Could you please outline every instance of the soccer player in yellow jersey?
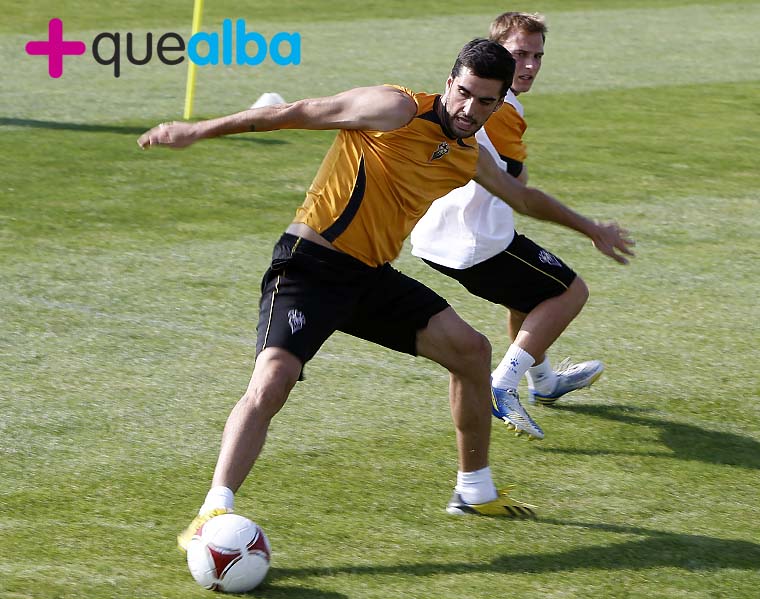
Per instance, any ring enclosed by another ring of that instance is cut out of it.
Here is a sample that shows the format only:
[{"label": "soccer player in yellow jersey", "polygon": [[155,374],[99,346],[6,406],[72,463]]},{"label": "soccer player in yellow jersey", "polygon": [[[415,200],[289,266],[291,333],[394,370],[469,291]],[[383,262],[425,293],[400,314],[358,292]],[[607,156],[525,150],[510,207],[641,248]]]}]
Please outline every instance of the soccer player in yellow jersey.
[{"label": "soccer player in yellow jersey", "polygon": [[510,498],[506,491],[496,491],[488,465],[490,430],[490,344],[486,338],[467,325],[439,295],[390,266],[409,231],[435,199],[474,178],[522,213],[563,224],[585,233],[612,255],[625,245],[618,233],[597,226],[542,192],[526,187],[500,170],[487,152],[480,152],[473,135],[500,105],[514,75],[514,61],[503,47],[487,40],[473,40],[462,49],[446,82],[444,95],[418,93],[392,86],[357,88],[333,96],[247,110],[233,115],[195,123],[164,123],[143,134],[137,142],[144,149],[154,146],[184,147],[202,139],[244,132],[283,129],[338,129],[337,136],[295,217],[274,248],[271,265],[263,277],[257,340],[257,357],[249,386],[227,420],[210,490],[198,516],[178,539],[181,547],[208,518],[233,508],[233,495],[249,473],[262,448],[271,419],[283,407],[305,364],[334,331],[340,330],[401,352],[427,357],[450,371],[450,403],[459,457],[457,483],[447,510],[454,514],[481,514],[519,517],[532,515],[532,507]]},{"label": "soccer player in yellow jersey", "polygon": [[[597,359],[572,365],[566,361],[555,373],[545,352],[582,309],[589,295],[584,281],[555,255],[514,230],[514,220],[510,206],[473,180],[435,202],[412,232],[413,254],[422,258],[432,267],[457,280],[473,294],[508,308],[507,327],[512,343],[492,375],[493,393],[492,413],[511,427],[541,439],[545,434],[520,403],[516,385],[526,373],[531,400],[548,406],[568,392],[589,386],[602,374],[603,366]],[[490,38],[509,50],[516,62],[516,71],[503,105],[476,135],[482,149],[489,152],[506,172],[527,184],[526,151],[522,137],[527,126],[517,95],[529,91],[541,67],[547,29],[542,15],[508,12],[497,17],[491,25]],[[625,256],[615,255],[616,260],[625,264]],[[617,229],[614,223],[600,225]]]}]

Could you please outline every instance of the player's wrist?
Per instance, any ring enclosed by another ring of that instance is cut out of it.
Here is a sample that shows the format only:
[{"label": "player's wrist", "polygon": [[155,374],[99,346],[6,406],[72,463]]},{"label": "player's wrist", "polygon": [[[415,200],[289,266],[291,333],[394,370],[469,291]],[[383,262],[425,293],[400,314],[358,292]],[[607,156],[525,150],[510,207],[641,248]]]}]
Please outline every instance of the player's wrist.
[{"label": "player's wrist", "polygon": [[193,141],[197,141],[216,137],[223,134],[217,131],[213,121],[201,121],[199,122],[191,123],[189,134]]}]

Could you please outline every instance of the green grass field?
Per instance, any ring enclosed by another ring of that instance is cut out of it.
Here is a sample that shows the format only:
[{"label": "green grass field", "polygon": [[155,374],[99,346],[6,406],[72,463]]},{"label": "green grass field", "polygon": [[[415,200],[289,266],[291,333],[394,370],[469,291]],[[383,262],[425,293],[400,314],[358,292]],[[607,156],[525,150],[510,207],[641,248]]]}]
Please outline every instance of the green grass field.
[{"label": "green grass field", "polygon": [[[603,359],[608,369],[598,384],[551,409],[533,408],[548,437],[530,444],[494,423],[491,463],[498,483],[516,482],[515,496],[538,506],[537,521],[451,518],[443,512],[457,473],[454,437],[447,404],[447,374],[435,365],[337,334],[321,350],[274,423],[262,458],[237,496],[236,510],[262,524],[273,544],[272,570],[254,596],[289,599],[398,598],[757,597],[760,581],[760,383],[755,369],[760,361],[760,119],[760,2],[613,0],[550,0],[512,6],[489,3],[264,1],[243,7],[227,0],[206,6],[205,26],[216,31],[222,18],[243,18],[261,32],[300,31],[303,37],[301,66],[200,69],[195,112],[206,117],[244,109],[264,91],[278,91],[287,99],[332,93],[357,85],[392,82],[439,92],[458,49],[505,9],[542,10],[551,26],[542,76],[525,98],[532,182],[589,216],[619,219],[639,241],[635,262],[625,269],[606,259],[577,234],[525,219],[518,228],[565,258],[586,279],[593,295],[583,313],[550,352],[553,358]],[[48,18],[63,18],[66,38],[90,41],[99,31],[189,33],[191,1],[94,3],[9,0],[0,27],[0,595],[1,599],[211,597],[191,580],[174,540],[206,495],[224,420],[248,382],[253,361],[259,282],[274,243],[297,207],[334,133],[289,131],[208,141],[182,152],[140,152],[134,141],[143,129],[182,115],[185,67],[126,65],[119,80],[87,57],[66,58],[63,79],[49,79],[44,58],[25,55],[24,43],[45,36]],[[467,293],[404,252],[397,266],[441,292],[468,321],[491,338],[496,359],[507,348],[503,311]]]}]

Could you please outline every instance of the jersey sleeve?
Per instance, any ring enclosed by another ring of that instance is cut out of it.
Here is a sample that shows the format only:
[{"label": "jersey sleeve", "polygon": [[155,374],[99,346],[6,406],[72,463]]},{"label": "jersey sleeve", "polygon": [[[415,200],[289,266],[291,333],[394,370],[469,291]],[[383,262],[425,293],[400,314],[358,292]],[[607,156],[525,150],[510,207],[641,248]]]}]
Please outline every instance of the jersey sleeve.
[{"label": "jersey sleeve", "polygon": [[494,113],[486,123],[484,129],[500,157],[507,163],[516,162],[522,164],[527,157],[527,149],[523,141],[523,137],[527,124],[514,107],[508,103],[504,103],[501,108]]},{"label": "jersey sleeve", "polygon": [[413,91],[408,88],[399,85],[391,84],[384,84],[384,86],[393,88],[398,90],[406,94],[412,98],[417,106],[417,114],[419,114],[420,109],[420,105],[417,96]]}]

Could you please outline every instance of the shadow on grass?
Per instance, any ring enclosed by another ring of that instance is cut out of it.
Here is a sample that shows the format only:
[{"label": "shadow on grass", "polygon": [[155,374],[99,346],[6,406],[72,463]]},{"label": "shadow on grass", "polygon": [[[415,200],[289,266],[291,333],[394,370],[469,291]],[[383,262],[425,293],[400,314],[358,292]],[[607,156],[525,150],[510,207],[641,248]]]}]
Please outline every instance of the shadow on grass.
[{"label": "shadow on grass", "polygon": [[348,595],[340,593],[300,587],[273,586],[267,581],[250,593],[238,594],[227,594],[228,597],[266,597],[266,599],[348,599]]},{"label": "shadow on grass", "polygon": [[[139,127],[124,125],[114,125],[79,123],[49,121],[0,117],[0,126],[24,127],[38,129],[61,130],[100,133],[109,133],[139,136],[151,126]],[[287,140],[266,138],[251,136],[227,136],[219,139],[223,141],[245,142],[269,145],[275,145],[288,144]]]},{"label": "shadow on grass", "polygon": [[552,408],[624,423],[660,429],[661,441],[671,452],[648,452],[620,451],[603,449],[583,450],[555,448],[542,448],[542,451],[571,454],[592,455],[627,455],[661,457],[666,457],[692,461],[699,461],[712,464],[738,466],[753,469],[760,469],[760,443],[749,437],[706,429],[691,425],[673,422],[639,415],[636,408],[613,406],[565,405]]},{"label": "shadow on grass", "polygon": [[548,573],[581,570],[640,570],[654,568],[676,568],[690,572],[713,571],[723,569],[756,570],[760,559],[760,545],[742,540],[720,539],[701,535],[681,534],[634,527],[545,519],[538,519],[535,526],[551,525],[582,528],[644,537],[617,543],[610,543],[547,553],[528,553],[496,556],[488,563],[455,562],[441,563],[409,563],[379,566],[350,566],[295,568],[273,568],[270,580],[287,577],[333,576],[338,574],[427,576],[489,572],[516,573]]}]

